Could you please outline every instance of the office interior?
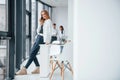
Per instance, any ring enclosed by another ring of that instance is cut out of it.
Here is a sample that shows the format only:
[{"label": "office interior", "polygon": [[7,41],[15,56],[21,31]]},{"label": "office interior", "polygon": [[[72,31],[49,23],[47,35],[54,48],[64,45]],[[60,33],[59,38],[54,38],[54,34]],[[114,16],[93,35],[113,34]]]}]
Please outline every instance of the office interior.
[{"label": "office interior", "polygon": [[[120,30],[120,1],[118,0],[69,0],[14,0],[1,0],[0,3],[1,8],[0,11],[1,11],[5,12],[4,17],[1,17],[0,24],[1,28],[0,29],[0,56],[1,54],[5,55],[2,59],[6,58],[5,59],[6,68],[5,79],[8,80],[18,80],[14,78],[16,78],[15,71],[20,68],[20,64],[28,57],[31,46],[32,46],[35,34],[35,30],[39,24],[38,21],[40,14],[41,9],[45,9],[49,10],[49,12],[54,23],[55,21],[58,27],[61,23],[59,20],[62,19],[62,24],[65,26],[65,29],[69,38],[70,39],[72,44],[70,48],[71,48],[69,52],[71,57],[71,61],[69,62],[72,62],[74,73],[72,77],[69,73],[68,76],[70,76],[64,79],[67,80],[70,78],[69,80],[116,80],[120,80],[120,61],[119,56],[120,58]],[[37,80],[49,80],[49,78],[41,77],[38,75],[25,75],[23,76],[18,76],[17,75],[18,79],[32,80],[36,79]],[[62,78],[58,75],[55,76],[58,76],[53,79],[53,80],[60,79]],[[67,7],[65,7],[66,5],[66,1],[67,1]],[[41,7],[37,7],[41,5],[44,5]],[[55,2],[57,4],[52,4]],[[36,15],[31,15],[34,14]]]},{"label": "office interior", "polygon": [[[40,52],[39,50],[37,57],[39,60],[41,66],[40,69],[41,73],[39,74],[33,75],[32,79],[29,74],[32,68],[33,69],[35,67],[33,63],[30,66],[30,68],[28,68],[28,75],[15,75],[16,72],[25,64],[29,57],[31,47],[32,47],[35,40],[37,26],[38,28],[40,25],[39,20],[41,16],[41,11],[43,10],[47,10],[53,23],[56,23],[57,30],[60,27],[58,26],[63,25],[66,32],[67,37],[68,35],[68,1],[58,1],[40,0],[19,0],[21,1],[15,0],[1,0],[0,3],[0,14],[1,12],[0,21],[1,28],[0,31],[0,59],[1,63],[0,72],[0,80],[22,80],[20,79],[27,80],[32,80],[36,78],[36,79],[41,80],[49,80],[49,71],[46,71],[50,68],[48,68],[49,60],[47,49],[45,46],[45,44],[42,48]],[[68,53],[62,56],[68,56],[69,60],[69,61],[73,67],[73,61],[72,44],[72,40],[67,51],[66,49],[65,53]],[[53,75],[53,79],[61,79],[60,72],[60,71],[58,68]],[[72,80],[73,78],[72,74],[70,73],[68,74],[69,71],[67,69],[65,72],[66,77],[63,78],[66,79]]]}]

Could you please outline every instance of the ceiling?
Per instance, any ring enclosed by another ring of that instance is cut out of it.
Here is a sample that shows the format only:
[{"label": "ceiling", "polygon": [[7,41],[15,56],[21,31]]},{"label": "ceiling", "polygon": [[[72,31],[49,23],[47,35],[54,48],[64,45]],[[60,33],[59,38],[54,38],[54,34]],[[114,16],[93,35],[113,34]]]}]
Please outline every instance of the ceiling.
[{"label": "ceiling", "polygon": [[68,6],[68,0],[40,0],[52,6]]}]

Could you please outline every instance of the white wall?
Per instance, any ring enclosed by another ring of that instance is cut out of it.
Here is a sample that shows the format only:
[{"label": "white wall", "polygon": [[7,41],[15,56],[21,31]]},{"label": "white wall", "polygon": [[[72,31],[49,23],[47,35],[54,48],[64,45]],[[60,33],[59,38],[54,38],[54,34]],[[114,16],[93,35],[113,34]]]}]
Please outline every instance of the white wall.
[{"label": "white wall", "polygon": [[55,7],[57,8],[53,8],[52,13],[52,20],[54,24],[55,22],[58,29],[60,25],[64,25],[63,26],[65,29],[66,35],[68,31],[67,29],[68,25],[68,7]]},{"label": "white wall", "polygon": [[74,31],[73,35],[74,39],[74,65],[75,75],[74,80],[120,80],[120,1],[118,0],[74,0]]},{"label": "white wall", "polygon": [[73,42],[73,0],[69,1],[68,2],[68,7],[69,5],[68,10],[68,32],[69,40],[70,38]]}]

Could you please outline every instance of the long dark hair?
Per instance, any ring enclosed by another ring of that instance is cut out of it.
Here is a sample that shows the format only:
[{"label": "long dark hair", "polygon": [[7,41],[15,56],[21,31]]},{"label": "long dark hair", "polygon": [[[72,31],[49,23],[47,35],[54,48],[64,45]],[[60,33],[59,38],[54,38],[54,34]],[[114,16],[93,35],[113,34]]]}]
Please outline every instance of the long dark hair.
[{"label": "long dark hair", "polygon": [[61,27],[61,32],[63,35],[64,28],[61,24],[60,29]]}]

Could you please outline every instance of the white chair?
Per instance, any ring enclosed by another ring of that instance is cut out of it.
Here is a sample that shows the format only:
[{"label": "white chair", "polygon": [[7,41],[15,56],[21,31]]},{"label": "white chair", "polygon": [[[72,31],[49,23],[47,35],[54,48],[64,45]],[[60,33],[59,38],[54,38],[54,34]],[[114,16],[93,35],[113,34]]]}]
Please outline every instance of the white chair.
[{"label": "white chair", "polygon": [[71,71],[73,75],[73,71],[70,63],[69,60],[68,61],[66,57],[68,56],[63,56],[63,54],[67,54],[68,53],[64,53],[64,49],[68,48],[68,44],[67,46],[68,43],[62,44],[58,41],[54,41],[50,48],[50,55],[49,53],[50,59],[51,72],[50,75],[50,80],[52,80],[52,78],[53,74],[56,69],[60,69],[61,70],[60,74],[61,73],[62,80],[64,80],[64,73],[65,69],[67,69]]}]

